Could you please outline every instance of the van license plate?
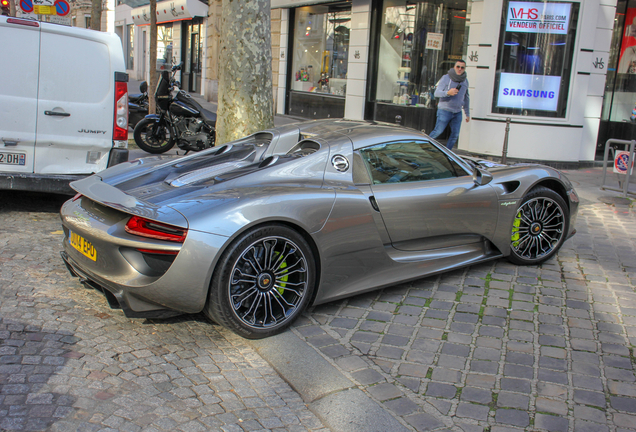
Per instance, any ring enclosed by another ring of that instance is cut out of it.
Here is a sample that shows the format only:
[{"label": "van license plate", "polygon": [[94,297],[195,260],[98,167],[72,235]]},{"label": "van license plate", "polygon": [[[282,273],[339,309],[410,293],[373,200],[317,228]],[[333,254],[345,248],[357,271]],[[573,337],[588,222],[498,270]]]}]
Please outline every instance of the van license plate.
[{"label": "van license plate", "polygon": [[0,152],[0,164],[17,165],[25,165],[26,161],[26,154],[22,153],[12,153]]},{"label": "van license plate", "polygon": [[85,256],[94,261],[96,261],[97,255],[96,249],[94,247],[91,243],[76,233],[70,232],[69,237],[69,244]]}]

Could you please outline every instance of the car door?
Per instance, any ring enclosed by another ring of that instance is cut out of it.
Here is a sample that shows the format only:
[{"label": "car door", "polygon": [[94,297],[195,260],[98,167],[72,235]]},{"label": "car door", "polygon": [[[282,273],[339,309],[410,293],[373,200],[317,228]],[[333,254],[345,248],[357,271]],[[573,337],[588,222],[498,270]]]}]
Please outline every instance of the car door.
[{"label": "car door", "polygon": [[41,41],[41,56],[39,80],[39,102],[37,116],[37,134],[35,172],[41,174],[82,174],[96,172],[104,167],[112,145],[112,137],[114,110],[114,77],[110,63],[110,53],[107,45],[99,41],[79,37],[74,33],[75,29],[62,26],[43,26]]},{"label": "car door", "polygon": [[392,244],[397,249],[409,251],[427,250],[479,242],[486,238],[491,238],[495,231],[497,220],[497,197],[493,188],[488,185],[476,186],[470,173],[438,147],[427,141],[408,140],[384,143],[361,149],[360,153],[372,180],[371,189]]},{"label": "car door", "polygon": [[3,62],[3,76],[0,80],[0,172],[33,173],[36,128],[36,122],[38,83],[38,74],[40,39],[40,25],[36,22],[4,17],[0,22],[0,57]]}]

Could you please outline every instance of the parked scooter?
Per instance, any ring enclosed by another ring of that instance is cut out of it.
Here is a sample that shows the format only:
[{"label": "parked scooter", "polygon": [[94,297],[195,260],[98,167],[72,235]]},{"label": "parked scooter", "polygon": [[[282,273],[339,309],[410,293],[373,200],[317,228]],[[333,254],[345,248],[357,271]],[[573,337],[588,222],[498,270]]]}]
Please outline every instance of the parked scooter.
[{"label": "parked scooter", "polygon": [[147,82],[143,81],[140,85],[140,89],[141,93],[137,94],[129,94],[128,97],[129,101],[128,102],[129,113],[128,122],[130,128],[134,130],[136,124],[148,115],[148,105],[149,105],[147,89]]},{"label": "parked scooter", "polygon": [[156,103],[158,114],[148,115],[135,126],[134,137],[136,144],[144,151],[155,154],[163,153],[171,149],[175,144],[182,150],[191,151],[198,151],[214,146],[215,140],[215,134],[216,114],[206,110],[185,91],[179,90],[173,96],[172,91],[179,88],[179,83],[174,78],[175,73],[181,69],[181,64],[171,67],[172,74],[168,71],[162,71],[154,96]]}]

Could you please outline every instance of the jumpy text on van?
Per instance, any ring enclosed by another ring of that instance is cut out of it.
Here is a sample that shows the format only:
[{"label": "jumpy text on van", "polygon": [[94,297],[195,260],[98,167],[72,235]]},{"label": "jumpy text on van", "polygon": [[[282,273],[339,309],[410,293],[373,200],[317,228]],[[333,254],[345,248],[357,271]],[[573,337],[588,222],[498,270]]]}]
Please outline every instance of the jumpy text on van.
[{"label": "jumpy text on van", "polygon": [[108,131],[94,130],[90,130],[82,129],[77,132],[81,133],[98,134],[106,134],[107,132]]}]

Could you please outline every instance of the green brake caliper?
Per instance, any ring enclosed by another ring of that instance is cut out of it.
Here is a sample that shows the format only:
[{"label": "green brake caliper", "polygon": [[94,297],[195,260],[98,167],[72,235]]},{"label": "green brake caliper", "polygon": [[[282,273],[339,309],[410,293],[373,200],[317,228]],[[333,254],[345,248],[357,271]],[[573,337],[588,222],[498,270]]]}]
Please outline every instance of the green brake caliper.
[{"label": "green brake caliper", "polygon": [[[281,287],[276,290],[282,295],[284,292],[284,288],[286,287],[286,283],[283,282],[288,282],[288,275],[286,275],[278,279],[283,283],[281,283]],[[287,267],[286,261],[283,261],[281,265],[278,268],[283,269]],[[277,252],[276,252],[276,256],[277,256],[281,253]]]},{"label": "green brake caliper", "polygon": [[521,211],[519,211],[516,216],[513,222],[513,225],[511,238],[512,244],[514,247],[518,247],[519,243],[519,230],[521,222]]}]

